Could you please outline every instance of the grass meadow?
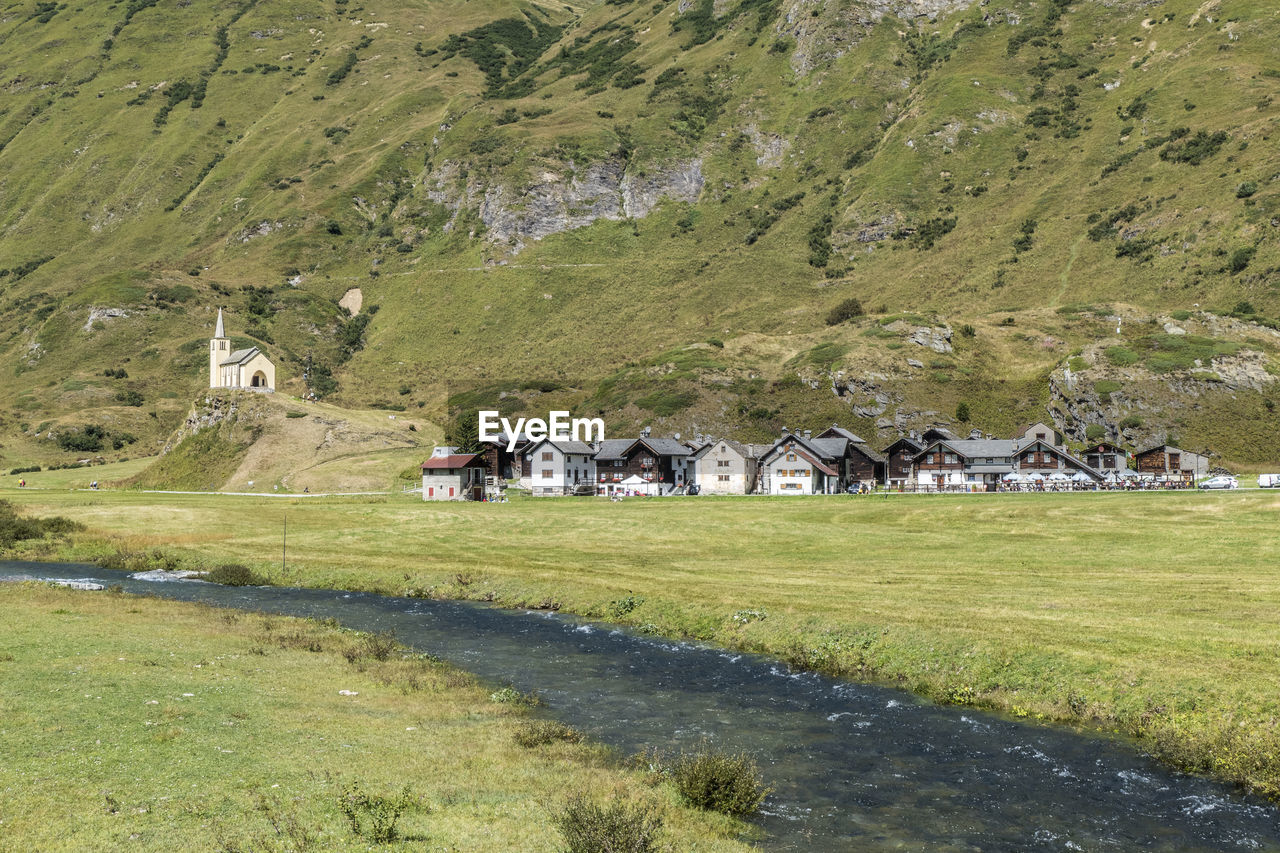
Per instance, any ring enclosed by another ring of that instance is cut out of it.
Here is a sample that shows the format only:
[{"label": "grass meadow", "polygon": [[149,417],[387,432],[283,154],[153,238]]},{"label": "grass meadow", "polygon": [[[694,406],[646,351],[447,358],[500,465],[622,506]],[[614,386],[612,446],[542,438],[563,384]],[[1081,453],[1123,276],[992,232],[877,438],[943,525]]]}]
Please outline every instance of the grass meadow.
[{"label": "grass meadow", "polygon": [[[594,499],[518,500],[505,504],[428,504],[407,498],[279,499],[205,495],[13,490],[3,495],[31,514],[72,516],[88,527],[65,544],[31,544],[26,556],[91,560],[121,552],[138,568],[173,558],[192,566],[244,561],[279,583],[491,601],[507,606],[555,608],[730,647],[773,654],[805,668],[906,687],[932,699],[1123,733],[1174,765],[1239,783],[1271,797],[1280,796],[1280,696],[1274,691],[1280,647],[1280,545],[1274,534],[1280,495],[1262,491],[1227,493],[1116,493],[598,501]],[[281,569],[281,534],[288,516],[288,562]]]},{"label": "grass meadow", "polygon": [[561,849],[552,818],[572,794],[649,804],[665,818],[665,839],[677,849],[727,853],[750,848],[733,839],[743,824],[678,806],[668,788],[651,786],[597,746],[557,742],[525,749],[513,740],[527,712],[495,701],[472,677],[428,657],[393,652],[383,661],[363,635],[307,621],[108,593],[85,594],[26,584],[0,586],[5,626],[0,643],[0,850],[306,851],[371,849],[370,839],[352,834],[337,803],[353,782],[368,794],[387,796],[409,789],[409,804],[396,826],[401,841],[378,848],[490,851]]}]

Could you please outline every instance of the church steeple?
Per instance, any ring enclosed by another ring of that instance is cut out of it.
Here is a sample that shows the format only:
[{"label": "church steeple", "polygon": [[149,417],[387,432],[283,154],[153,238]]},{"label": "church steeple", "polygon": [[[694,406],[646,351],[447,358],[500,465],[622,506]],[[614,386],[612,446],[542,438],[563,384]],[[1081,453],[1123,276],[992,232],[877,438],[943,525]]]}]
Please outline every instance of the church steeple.
[{"label": "church steeple", "polygon": [[214,338],[219,339],[226,337],[224,329],[224,325],[222,309],[219,307],[216,324]]}]

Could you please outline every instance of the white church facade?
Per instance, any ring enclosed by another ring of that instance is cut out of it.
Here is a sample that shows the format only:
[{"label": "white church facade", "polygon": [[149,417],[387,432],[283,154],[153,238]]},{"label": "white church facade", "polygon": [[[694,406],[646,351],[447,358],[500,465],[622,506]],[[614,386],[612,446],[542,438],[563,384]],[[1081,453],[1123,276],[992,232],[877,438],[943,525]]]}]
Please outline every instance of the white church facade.
[{"label": "white church facade", "polygon": [[271,360],[257,347],[231,351],[231,340],[226,336],[222,312],[219,308],[214,337],[210,340],[210,389],[228,388],[257,390],[272,393],[275,389],[275,367]]}]

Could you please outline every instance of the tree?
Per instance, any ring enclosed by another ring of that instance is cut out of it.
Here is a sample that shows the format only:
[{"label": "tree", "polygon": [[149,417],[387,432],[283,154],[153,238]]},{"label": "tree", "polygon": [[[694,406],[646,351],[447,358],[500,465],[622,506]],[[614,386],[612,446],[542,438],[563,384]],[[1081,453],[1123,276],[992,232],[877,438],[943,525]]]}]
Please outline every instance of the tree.
[{"label": "tree", "polygon": [[479,439],[479,415],[477,410],[467,408],[459,410],[450,421],[445,430],[444,436],[446,445],[457,447],[460,453],[475,453],[481,451],[483,447]]},{"label": "tree", "polygon": [[956,419],[964,423],[968,423],[970,420],[970,408],[967,402],[960,402],[957,407],[956,412]]}]

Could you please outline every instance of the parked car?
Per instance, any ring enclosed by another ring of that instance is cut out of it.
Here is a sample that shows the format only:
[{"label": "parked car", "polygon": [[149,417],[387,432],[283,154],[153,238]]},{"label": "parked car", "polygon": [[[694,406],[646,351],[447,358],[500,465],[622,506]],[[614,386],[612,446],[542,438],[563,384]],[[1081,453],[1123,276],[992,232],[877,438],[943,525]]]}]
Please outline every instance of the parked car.
[{"label": "parked car", "polygon": [[1258,484],[1260,488],[1280,488],[1280,474],[1260,474],[1258,480]]},{"label": "parked car", "polygon": [[1198,488],[1205,489],[1234,489],[1238,488],[1238,483],[1235,477],[1229,476],[1217,476],[1201,481]]}]

